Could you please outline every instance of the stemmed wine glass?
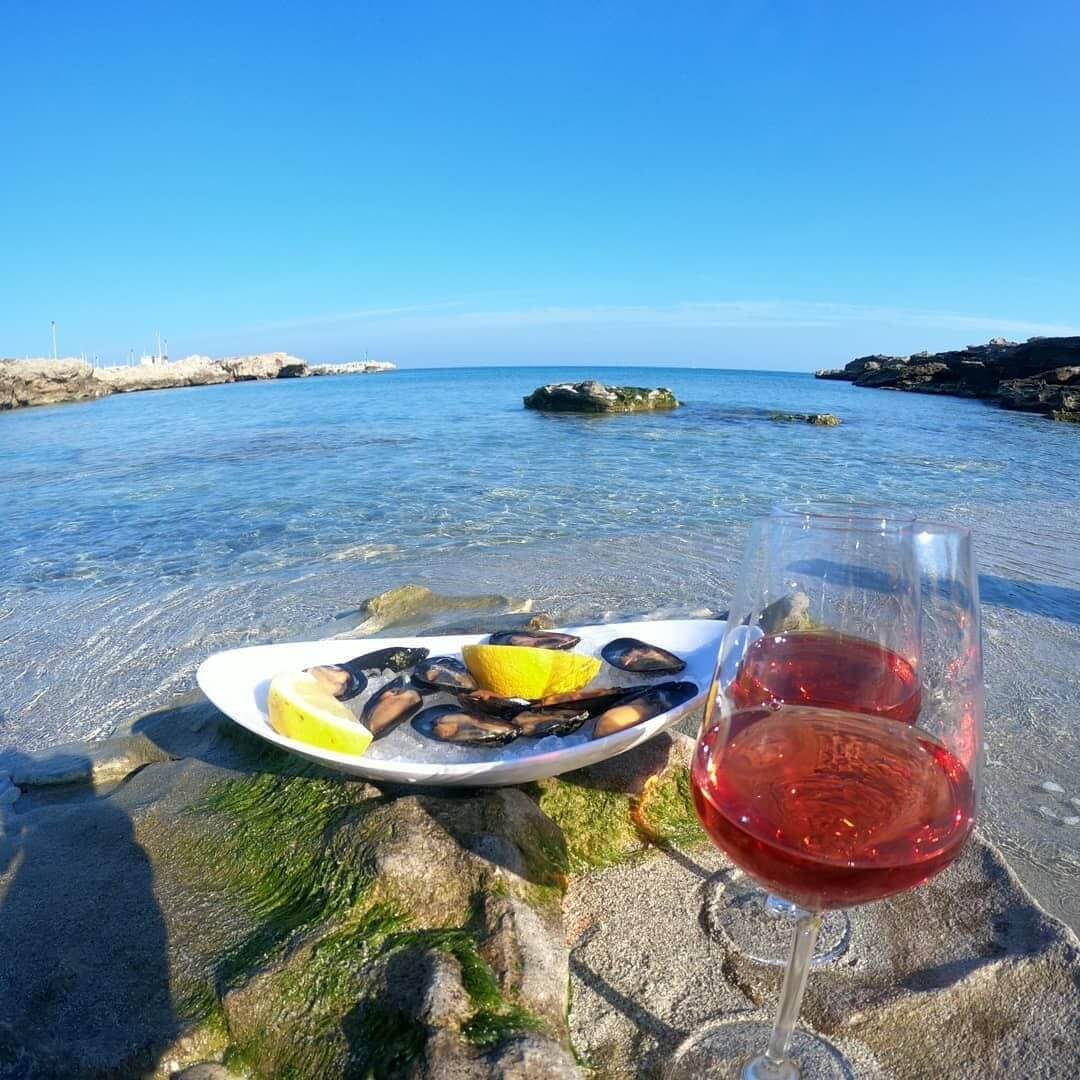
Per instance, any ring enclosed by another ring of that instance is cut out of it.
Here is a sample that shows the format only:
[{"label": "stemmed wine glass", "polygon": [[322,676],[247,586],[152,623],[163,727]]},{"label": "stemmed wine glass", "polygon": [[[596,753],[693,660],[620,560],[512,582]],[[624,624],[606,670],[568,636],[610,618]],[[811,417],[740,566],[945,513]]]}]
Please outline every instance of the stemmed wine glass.
[{"label": "stemmed wine glass", "polygon": [[[830,1044],[795,1027],[822,913],[887,897],[916,887],[948,866],[959,855],[974,825],[981,754],[982,678],[977,585],[969,532],[945,527],[774,516],[754,522],[695,753],[691,782],[699,815],[712,840],[751,878],[800,909],[774,1026],[740,1021],[714,1024],[681,1045],[668,1071],[671,1078],[740,1077],[744,1080],[791,1080],[801,1074],[789,1051],[796,1034],[799,1060],[814,1058],[815,1076],[848,1076],[840,1054]],[[799,595],[806,627],[777,633],[767,615]],[[802,685],[815,687],[812,701],[799,700]]]},{"label": "stemmed wine glass", "polygon": [[[706,904],[708,925],[748,958],[760,964],[785,966],[791,934],[799,912],[798,906],[765,891],[738,869],[719,872],[710,883]],[[793,703],[828,706],[840,695],[848,699],[864,693],[865,671],[850,665],[837,668],[824,662],[820,636],[807,633],[786,638],[789,660],[796,650],[804,655],[798,678],[793,680],[790,666],[778,665],[767,670],[758,657],[758,677],[767,683],[767,698],[773,703],[791,698]],[[868,526],[884,534],[911,526],[915,518],[895,509],[852,499],[808,499],[778,503],[771,513],[837,528],[849,524]],[[774,602],[754,629],[773,637],[784,631],[806,631],[810,621],[804,606],[808,598],[797,591]],[[844,953],[850,933],[850,921],[844,910],[824,912],[811,964],[818,967]],[[729,651],[727,671],[729,679],[742,658]],[[739,643],[743,652],[760,635],[744,633]],[[911,662],[901,657],[896,666],[907,675],[904,665]],[[761,699],[766,694],[760,685],[752,695]],[[909,638],[901,643],[911,655],[913,647]],[[857,629],[849,624],[849,634]],[[845,678],[853,681],[844,687]]]}]

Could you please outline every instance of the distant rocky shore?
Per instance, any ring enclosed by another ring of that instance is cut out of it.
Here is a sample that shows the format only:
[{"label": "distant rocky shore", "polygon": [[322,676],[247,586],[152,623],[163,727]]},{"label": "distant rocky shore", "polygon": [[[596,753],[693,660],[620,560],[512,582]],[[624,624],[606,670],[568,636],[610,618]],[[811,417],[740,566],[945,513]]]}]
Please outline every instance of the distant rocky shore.
[{"label": "distant rocky shore", "polygon": [[1042,413],[1060,421],[1080,422],[1080,336],[1068,337],[1034,337],[1021,344],[997,338],[984,345],[975,345],[959,350],[936,353],[925,352],[906,357],[874,355],[857,358],[840,369],[816,371],[817,378],[850,381],[859,386],[992,399],[997,400],[1004,408]]},{"label": "distant rocky shore", "polygon": [[346,374],[376,373],[394,370],[396,365],[383,362],[363,362],[332,365],[309,365],[306,361],[282,352],[214,359],[204,356],[190,356],[175,362],[132,366],[98,367],[77,359],[49,360],[0,360],[0,411],[24,407],[96,399],[115,393],[221,384],[246,381]]}]

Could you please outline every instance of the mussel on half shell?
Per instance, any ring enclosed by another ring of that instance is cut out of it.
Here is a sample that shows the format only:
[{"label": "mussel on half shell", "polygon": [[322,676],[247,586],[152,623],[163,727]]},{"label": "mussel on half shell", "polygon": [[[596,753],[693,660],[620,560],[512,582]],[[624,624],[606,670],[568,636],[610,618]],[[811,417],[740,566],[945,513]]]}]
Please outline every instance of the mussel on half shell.
[{"label": "mussel on half shell", "polygon": [[546,709],[553,708],[570,708],[586,711],[589,716],[594,716],[608,709],[625,698],[647,688],[646,686],[630,687],[620,687],[598,688],[550,695],[539,700],[533,707]]},{"label": "mussel on half shell", "polygon": [[613,640],[603,647],[600,654],[606,662],[619,669],[642,674],[676,674],[686,667],[685,661],[674,654],[662,648],[631,637],[621,637]]},{"label": "mussel on half shell", "polygon": [[687,681],[669,681],[654,685],[629,696],[600,715],[596,721],[593,738],[601,738],[649,720],[692,699],[698,692],[697,684]]},{"label": "mussel on half shell", "polygon": [[412,726],[419,734],[435,740],[462,745],[479,746],[490,746],[507,744],[518,736],[519,730],[509,722],[468,712],[455,705],[430,706],[413,717]]},{"label": "mussel on half shell", "polygon": [[445,692],[455,694],[474,691],[478,688],[478,684],[462,662],[454,657],[438,656],[426,659],[418,663],[412,675],[413,684],[430,692]]},{"label": "mussel on half shell", "polygon": [[544,630],[519,630],[493,633],[488,640],[488,644],[508,646],[528,647],[558,650],[568,650],[580,643],[581,638],[570,634]]},{"label": "mussel on half shell", "polygon": [[469,711],[508,720],[524,710],[533,706],[533,702],[524,698],[504,697],[493,691],[484,689],[479,689],[466,693],[459,694],[459,700],[464,708]]},{"label": "mussel on half shell", "polygon": [[588,711],[572,708],[536,708],[519,712],[511,722],[523,737],[539,738],[551,735],[562,736],[571,734],[582,726],[589,717]]},{"label": "mussel on half shell", "polygon": [[327,691],[340,700],[349,700],[359,695],[367,686],[367,673],[388,670],[401,672],[425,659],[429,653],[428,649],[391,646],[364,654],[339,664],[314,666],[308,670]]},{"label": "mussel on half shell", "polygon": [[380,738],[414,715],[422,707],[423,698],[420,692],[406,683],[404,676],[399,676],[376,692],[365,705],[361,715],[361,721],[376,739]]}]

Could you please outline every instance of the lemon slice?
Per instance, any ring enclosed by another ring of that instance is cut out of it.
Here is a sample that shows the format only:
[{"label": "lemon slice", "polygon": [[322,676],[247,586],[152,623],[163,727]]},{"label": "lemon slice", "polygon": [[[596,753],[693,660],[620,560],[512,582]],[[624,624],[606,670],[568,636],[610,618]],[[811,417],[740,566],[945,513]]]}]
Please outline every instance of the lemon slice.
[{"label": "lemon slice", "polygon": [[564,651],[526,647],[478,644],[463,646],[462,655],[466,666],[481,687],[506,697],[539,698],[552,694],[576,691],[587,685],[599,672],[602,663],[596,658]]},{"label": "lemon slice", "polygon": [[374,738],[370,731],[343,705],[324,689],[314,676],[306,672],[290,672],[276,675],[270,683],[268,709],[270,726],[281,735],[324,749],[346,754],[362,755]]}]

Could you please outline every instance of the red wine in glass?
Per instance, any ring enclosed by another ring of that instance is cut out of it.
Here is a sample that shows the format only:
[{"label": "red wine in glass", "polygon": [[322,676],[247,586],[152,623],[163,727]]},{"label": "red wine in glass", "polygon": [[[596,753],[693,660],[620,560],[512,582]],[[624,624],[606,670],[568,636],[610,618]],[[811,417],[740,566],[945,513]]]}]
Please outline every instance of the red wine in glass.
[{"label": "red wine in glass", "polygon": [[714,842],[747,874],[810,912],[870,902],[916,887],[948,866],[964,847],[974,821],[974,787],[965,767],[948,749],[924,732],[895,720],[805,707],[785,707],[778,710],[740,710],[701,737],[692,769],[692,787],[700,819]]},{"label": "red wine in glass", "polygon": [[825,631],[800,631],[768,635],[751,643],[740,662],[737,676],[728,691],[735,708],[783,704],[804,705],[882,716],[903,723],[915,723],[920,707],[919,682],[913,665],[897,653],[865,639],[848,634]]}]

